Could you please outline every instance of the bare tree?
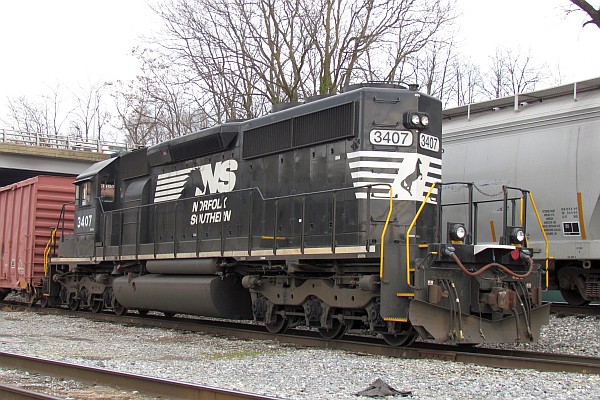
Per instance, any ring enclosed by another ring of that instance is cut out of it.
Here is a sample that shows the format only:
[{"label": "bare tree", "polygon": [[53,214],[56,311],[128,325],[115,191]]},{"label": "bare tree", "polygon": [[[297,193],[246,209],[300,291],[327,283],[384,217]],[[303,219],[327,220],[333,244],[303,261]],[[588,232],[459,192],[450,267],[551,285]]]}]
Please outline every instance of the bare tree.
[{"label": "bare tree", "polygon": [[138,81],[126,84],[118,83],[124,88],[119,88],[115,93],[117,113],[120,121],[120,129],[124,130],[127,138],[128,143],[135,147],[146,145],[154,144],[163,140],[159,131],[159,126],[158,122],[161,110],[155,108],[146,91],[140,88],[140,82],[143,86],[144,78],[138,78]]},{"label": "bare tree", "polygon": [[138,54],[138,58],[142,61],[142,75],[138,76],[136,80],[125,84],[119,83],[115,96],[119,121],[119,128],[125,131],[128,140],[131,144],[136,146],[153,144],[197,131],[208,126],[205,110],[201,103],[202,99],[194,96],[192,92],[193,84],[186,80],[184,75],[173,73],[170,63],[165,62],[165,58],[156,58],[152,51],[147,49]]},{"label": "bare tree", "polygon": [[454,91],[454,95],[456,96],[455,103],[456,106],[460,106],[474,103],[482,99],[484,90],[483,89],[483,80],[479,68],[468,60],[463,60],[461,61],[455,61],[453,64],[454,71],[453,78],[455,80]]},{"label": "bare tree", "polygon": [[[295,101],[305,96],[334,93],[351,82],[368,74],[387,80],[400,79],[401,62],[409,55],[419,50],[452,18],[448,0],[242,0],[172,0],[157,6],[156,10],[165,22],[165,33],[153,39],[164,57],[170,60],[170,68],[177,68],[186,78],[186,84],[196,85],[198,104],[218,122],[234,118],[249,118],[265,113],[271,104],[286,101]],[[394,60],[385,67],[381,67],[392,53]],[[376,64],[380,70],[373,74],[368,70]]]},{"label": "bare tree", "polygon": [[[594,24],[600,28],[600,5],[597,9],[587,1],[581,0],[570,0],[572,4],[573,4],[579,8],[579,10],[583,11],[591,18],[583,24],[584,27],[589,24]],[[567,13],[574,11],[572,10],[568,10]]]},{"label": "bare tree", "polygon": [[504,97],[523,92],[535,90],[536,84],[543,79],[542,67],[535,64],[530,54],[524,56],[519,53],[516,54],[509,50],[496,49],[496,55],[491,58],[492,65],[485,80],[484,87],[484,91],[494,98]]},{"label": "bare tree", "polygon": [[420,90],[428,94],[439,98],[445,106],[454,98],[454,94],[456,82],[452,75],[457,72],[454,68],[456,57],[454,54],[454,47],[452,42],[440,41],[433,40],[427,44],[417,56],[408,58],[408,63],[412,72],[405,80],[410,79],[420,86]]},{"label": "bare tree", "polygon": [[60,86],[52,87],[50,93],[41,95],[38,101],[32,99],[24,96],[14,99],[8,99],[8,115],[1,120],[8,125],[11,129],[33,133],[43,134],[47,136],[58,135],[60,132],[64,123],[70,116],[70,110],[64,110],[64,100],[60,90]]}]

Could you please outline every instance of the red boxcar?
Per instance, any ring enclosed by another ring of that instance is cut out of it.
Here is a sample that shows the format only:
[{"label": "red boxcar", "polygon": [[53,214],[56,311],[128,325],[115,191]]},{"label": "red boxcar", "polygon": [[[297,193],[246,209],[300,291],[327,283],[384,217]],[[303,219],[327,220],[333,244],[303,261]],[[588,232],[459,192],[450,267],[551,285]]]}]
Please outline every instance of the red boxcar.
[{"label": "red boxcar", "polygon": [[[69,177],[39,176],[0,188],[0,299],[4,298],[12,290],[18,291],[30,301],[38,298],[44,276],[44,251],[51,237],[52,228],[56,228],[62,211],[66,213],[65,233],[73,231],[73,203],[75,195],[74,179]],[[56,234],[57,240],[63,231],[61,223]]]}]

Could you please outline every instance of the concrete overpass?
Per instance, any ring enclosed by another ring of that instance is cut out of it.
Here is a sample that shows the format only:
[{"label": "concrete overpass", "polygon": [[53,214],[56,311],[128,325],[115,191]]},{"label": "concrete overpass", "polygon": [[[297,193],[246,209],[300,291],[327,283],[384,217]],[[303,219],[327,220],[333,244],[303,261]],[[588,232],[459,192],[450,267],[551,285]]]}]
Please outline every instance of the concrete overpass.
[{"label": "concrete overpass", "polygon": [[51,175],[76,176],[92,164],[108,158],[113,154],[127,149],[125,145],[118,145],[92,141],[75,140],[71,138],[59,136],[44,136],[39,134],[22,132],[0,129],[0,187],[31,177],[44,174]]}]

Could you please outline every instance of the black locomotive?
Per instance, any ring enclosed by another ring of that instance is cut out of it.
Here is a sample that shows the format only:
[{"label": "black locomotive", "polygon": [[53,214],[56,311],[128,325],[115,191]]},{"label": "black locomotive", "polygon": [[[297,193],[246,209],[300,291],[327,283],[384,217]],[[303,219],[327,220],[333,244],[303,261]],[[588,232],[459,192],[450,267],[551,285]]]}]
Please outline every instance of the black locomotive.
[{"label": "black locomotive", "polygon": [[348,88],[343,93],[306,102],[253,120],[227,123],[145,149],[140,149],[96,164],[76,178],[75,234],[63,235],[49,262],[42,305],[63,304],[96,312],[106,308],[120,314],[131,308],[143,313],[149,310],[261,321],[271,333],[300,325],[314,327],[326,338],[338,338],[350,329],[381,335],[391,345],[407,345],[419,336],[443,342],[480,343],[538,339],[540,326],[548,321],[548,308],[541,305],[543,268],[533,263],[530,250],[523,246],[523,226],[505,224],[501,244],[473,244],[473,202],[466,201],[468,224],[444,221],[440,204],[442,168],[441,107],[439,100],[395,84],[365,84]]}]

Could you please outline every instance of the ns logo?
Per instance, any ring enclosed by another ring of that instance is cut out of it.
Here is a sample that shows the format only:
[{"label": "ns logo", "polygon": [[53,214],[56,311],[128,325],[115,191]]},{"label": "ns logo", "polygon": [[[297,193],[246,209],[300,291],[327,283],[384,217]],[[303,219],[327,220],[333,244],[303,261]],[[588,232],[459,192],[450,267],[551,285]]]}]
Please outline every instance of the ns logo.
[{"label": "ns logo", "polygon": [[214,167],[210,164],[206,164],[199,166],[161,174],[158,174],[154,200],[155,203],[175,200],[181,198],[182,196],[186,198],[218,193],[225,193],[233,190],[236,183],[236,176],[235,172],[238,168],[238,162],[234,159],[216,162]]},{"label": "ns logo", "polygon": [[232,159],[216,163],[213,170],[212,164],[206,164],[191,170],[186,186],[194,189],[193,196],[200,196],[209,194],[230,192],[234,189],[236,181],[236,176],[235,172],[238,168],[238,162]]}]

